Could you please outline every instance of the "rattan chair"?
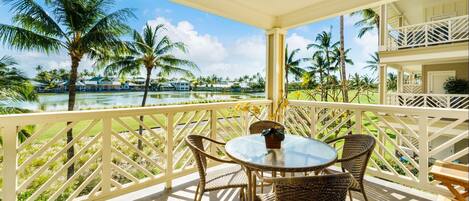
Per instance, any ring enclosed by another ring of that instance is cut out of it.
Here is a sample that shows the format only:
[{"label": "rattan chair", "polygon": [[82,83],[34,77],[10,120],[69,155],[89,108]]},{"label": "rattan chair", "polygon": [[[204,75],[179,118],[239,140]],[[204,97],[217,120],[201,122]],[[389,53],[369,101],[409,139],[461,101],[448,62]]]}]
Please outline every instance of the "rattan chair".
[{"label": "rattan chair", "polygon": [[340,173],[338,174],[334,174],[315,176],[293,177],[265,178],[266,181],[271,180],[274,184],[274,189],[273,193],[257,195],[255,200],[264,201],[291,201],[295,200],[308,201],[345,201],[348,189],[350,187],[352,180],[350,173]]},{"label": "rattan chair", "polygon": [[208,141],[210,143],[214,143],[220,145],[225,145],[225,143],[219,142],[209,138],[203,136],[195,135],[188,135],[185,139],[186,143],[191,150],[194,156],[200,177],[195,196],[194,200],[198,201],[202,199],[202,197],[205,192],[231,188],[240,188],[240,199],[243,200],[245,199],[244,193],[247,188],[248,182],[247,176],[240,165],[234,165],[228,168],[224,168],[207,174],[207,158],[216,161],[224,163],[236,164],[234,161],[221,159],[206,152],[204,145],[204,141]]},{"label": "rattan chair", "polygon": [[280,123],[273,121],[265,120],[261,120],[263,121],[258,121],[251,124],[249,128],[250,134],[258,134],[262,132],[263,130],[275,127],[279,127],[285,130],[285,127]]},{"label": "rattan chair", "polygon": [[[352,200],[352,195],[350,191],[356,191],[361,193],[366,201],[368,200],[365,192],[364,185],[363,181],[368,162],[370,158],[376,143],[374,137],[368,135],[356,134],[352,134],[337,138],[327,142],[328,144],[332,144],[336,143],[340,140],[344,140],[342,154],[341,158],[336,161],[341,164],[342,172],[347,172],[351,173],[353,177],[351,186],[349,190],[350,199]],[[327,169],[323,171],[326,173],[336,173],[338,172],[330,169]]]}]

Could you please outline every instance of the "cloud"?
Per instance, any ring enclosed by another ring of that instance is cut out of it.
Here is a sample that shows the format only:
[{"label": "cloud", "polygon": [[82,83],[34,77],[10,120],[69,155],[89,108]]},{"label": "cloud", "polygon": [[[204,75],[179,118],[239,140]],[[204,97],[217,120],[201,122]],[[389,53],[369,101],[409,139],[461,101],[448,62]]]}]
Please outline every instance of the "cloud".
[{"label": "cloud", "polygon": [[345,15],[344,18],[344,25],[347,26],[354,26],[354,25],[357,21],[361,20],[361,16],[359,15]]},{"label": "cloud", "polygon": [[354,38],[354,43],[359,47],[354,51],[360,51],[361,49],[361,56],[365,56],[368,57],[368,55],[378,50],[378,35],[376,31],[372,31],[374,32],[369,32],[365,33],[362,38],[357,38],[359,37]]},{"label": "cloud", "polygon": [[174,23],[163,17],[158,17],[147,22],[152,26],[156,26],[159,24],[164,24],[166,28],[166,34],[174,41],[184,42],[188,47],[189,52],[186,56],[198,65],[201,71],[195,74],[204,75],[216,74],[224,77],[228,76],[233,77],[261,72],[265,65],[265,40],[262,35],[254,35],[241,38],[230,44],[222,42],[216,37],[209,34],[203,34],[198,32],[192,23],[185,20]]}]

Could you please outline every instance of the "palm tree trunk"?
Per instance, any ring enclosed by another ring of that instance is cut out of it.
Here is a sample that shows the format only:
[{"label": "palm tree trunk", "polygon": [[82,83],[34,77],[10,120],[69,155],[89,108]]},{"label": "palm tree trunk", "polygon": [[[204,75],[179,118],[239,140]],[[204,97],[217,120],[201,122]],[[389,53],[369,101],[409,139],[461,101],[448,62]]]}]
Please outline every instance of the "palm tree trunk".
[{"label": "palm tree trunk", "polygon": [[[145,82],[144,93],[141,106],[143,107],[146,105],[146,101],[147,99],[150,82],[151,74],[151,67],[147,67],[146,69],[147,69],[146,79]],[[141,150],[143,149],[142,141],[139,138],[138,143],[138,149]],[[139,129],[139,135],[142,135],[143,133],[143,128],[140,124]],[[140,116],[140,121],[143,122],[144,118],[144,116]]]},{"label": "palm tree trunk", "polygon": [[289,98],[288,97],[288,83],[289,85],[288,73],[289,69],[288,66],[285,66],[285,81],[286,79],[285,88],[285,99]]},{"label": "palm tree trunk", "polygon": [[[74,110],[76,95],[76,84],[78,72],[77,70],[79,65],[80,59],[80,58],[73,56],[71,56],[71,60],[72,62],[71,67],[70,78],[68,84],[69,95],[68,102],[68,111],[72,111]],[[73,163],[68,167],[67,172],[67,179],[71,178],[73,176],[74,172],[74,163]],[[74,155],[74,146],[71,146],[67,151],[67,161],[71,160]],[[67,143],[70,143],[73,139],[73,129],[71,128],[67,133]],[[71,124],[73,122],[67,122],[67,125]]]},{"label": "palm tree trunk", "polygon": [[341,80],[342,88],[343,102],[349,102],[348,91],[347,80],[346,73],[345,60],[344,33],[344,18],[342,14],[340,17],[340,55],[341,75]]}]

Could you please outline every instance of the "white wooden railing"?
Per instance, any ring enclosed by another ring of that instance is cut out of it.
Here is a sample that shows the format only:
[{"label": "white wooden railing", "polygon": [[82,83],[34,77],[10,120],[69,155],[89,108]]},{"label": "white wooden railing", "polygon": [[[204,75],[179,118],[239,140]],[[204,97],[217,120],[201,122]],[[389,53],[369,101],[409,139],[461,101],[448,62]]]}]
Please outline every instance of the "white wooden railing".
[{"label": "white wooden railing", "polygon": [[469,40],[468,22],[469,16],[465,15],[441,20],[406,26],[395,28],[388,30],[388,35],[387,46],[388,50],[395,50],[405,48],[419,47],[449,43]]},{"label": "white wooden railing", "polygon": [[[1,180],[1,200],[71,200],[77,198],[82,199],[103,200],[160,183],[170,184],[172,179],[197,171],[193,163],[193,157],[182,139],[189,134],[199,134],[222,140],[227,140],[247,133],[249,125],[257,119],[247,113],[234,109],[237,103],[219,103],[108,110],[46,113],[0,116],[1,137],[3,141],[1,149]],[[271,101],[261,100],[250,102],[261,107],[261,118],[266,118]],[[30,128],[34,126],[34,133],[23,142],[18,142],[17,133],[23,129]],[[66,155],[70,147],[74,147],[75,154],[68,161]],[[67,180],[67,169],[72,165],[76,168],[71,177]],[[72,130],[74,138],[67,143],[65,134]],[[143,127],[144,133],[139,136],[139,125]],[[216,147],[211,147],[212,154],[218,153]],[[141,148],[137,147],[139,139],[142,144]],[[144,121],[139,119],[144,115]]]},{"label": "white wooden railing", "polygon": [[423,93],[423,88],[421,84],[403,84],[403,85],[402,89],[404,93],[412,93],[419,94]]},{"label": "white wooden railing", "polygon": [[[198,134],[225,141],[237,136],[248,134],[248,125],[257,120],[253,116],[235,109],[238,102],[218,103],[107,110],[45,113],[0,116],[0,135],[2,139],[0,154],[1,181],[0,186],[2,200],[67,200],[80,199],[103,200],[158,184],[165,184],[171,187],[171,180],[195,172],[192,155],[183,142],[184,135]],[[445,152],[461,141],[467,139],[468,110],[353,104],[304,101],[290,101],[283,120],[290,133],[323,140],[347,134],[363,133],[374,136],[378,143],[367,172],[378,177],[425,190],[446,192],[434,185],[429,179],[428,170],[431,165],[431,159],[439,157]],[[248,101],[261,107],[260,119],[266,119],[272,103],[268,100]],[[467,147],[438,159],[449,161],[454,161],[468,156],[469,150]],[[25,130],[33,130],[31,136],[20,142],[16,135]],[[67,180],[67,169],[73,165],[76,169]],[[67,160],[67,151],[74,146],[74,156]],[[442,144],[432,143],[443,137],[451,137]],[[74,138],[67,142],[66,135],[72,129]],[[209,147],[212,154],[221,154],[216,147]],[[143,134],[139,135],[139,126],[143,127]],[[408,149],[414,153],[409,155]],[[143,144],[137,147],[139,141]]]},{"label": "white wooden railing", "polygon": [[469,109],[469,95],[461,94],[428,94],[406,93],[387,93],[387,104],[390,105],[408,106],[415,107],[423,107],[442,108],[465,109]]},{"label": "white wooden railing", "polygon": [[[429,179],[429,172],[433,159],[437,159],[451,162],[463,158],[469,157],[469,148],[466,147],[453,153],[449,151],[456,143],[463,142],[468,138],[468,115],[469,110],[465,110],[391,106],[355,104],[301,101],[291,101],[286,113],[285,123],[290,133],[295,133],[321,140],[331,139],[348,134],[360,133],[375,137],[377,144],[369,163],[367,173],[377,177],[420,189],[435,193],[449,193]],[[338,149],[342,148],[340,144],[336,144]],[[441,138],[448,139],[441,142]],[[416,138],[416,143],[412,141]]]}]

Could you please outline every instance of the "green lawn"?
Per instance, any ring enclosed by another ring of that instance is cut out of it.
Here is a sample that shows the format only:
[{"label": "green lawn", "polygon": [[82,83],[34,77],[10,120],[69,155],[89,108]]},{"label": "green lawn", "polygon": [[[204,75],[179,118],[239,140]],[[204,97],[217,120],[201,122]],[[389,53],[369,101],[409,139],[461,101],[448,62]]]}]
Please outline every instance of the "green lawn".
[{"label": "green lawn", "polygon": [[[379,97],[377,92],[376,92],[369,93],[369,100],[366,95],[362,94],[358,97],[356,98],[352,101],[353,103],[370,104],[376,104],[378,103],[378,99]],[[300,90],[296,91],[289,92],[288,99],[293,100],[313,100],[306,94],[309,93],[305,90]],[[356,96],[356,90],[353,90],[349,92],[349,99],[351,99]],[[316,100],[320,100],[320,97],[321,96],[317,95],[315,96]],[[333,102],[333,100],[329,98],[328,102]],[[342,99],[340,97],[339,102],[342,102]]]}]

